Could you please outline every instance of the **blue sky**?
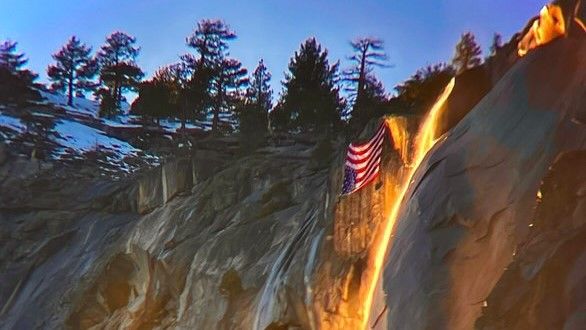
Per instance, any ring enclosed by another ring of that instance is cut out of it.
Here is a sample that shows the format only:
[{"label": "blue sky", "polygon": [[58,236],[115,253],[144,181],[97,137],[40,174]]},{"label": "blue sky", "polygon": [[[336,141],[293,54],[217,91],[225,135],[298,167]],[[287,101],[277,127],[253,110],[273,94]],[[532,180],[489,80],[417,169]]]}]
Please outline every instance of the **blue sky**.
[{"label": "blue sky", "polygon": [[0,0],[0,38],[18,41],[19,50],[28,54],[30,68],[41,74],[40,81],[46,82],[46,67],[52,61],[51,56],[71,35],[76,35],[83,41],[97,49],[111,31],[121,30],[137,37],[142,50],[137,62],[149,76],[161,65],[175,62],[180,54],[190,51],[185,45],[185,39],[193,30],[198,20],[205,18],[222,18],[238,33],[238,39],[231,44],[231,55],[239,59],[251,72],[260,58],[264,59],[273,76],[273,85],[277,93],[282,89],[280,83],[290,58],[302,41],[314,35],[330,53],[330,60],[341,60],[342,69],[349,64],[345,57],[352,52],[347,42],[358,36],[376,36],[385,40],[387,53],[394,68],[377,70],[377,74],[388,90],[423,66],[451,59],[454,47],[462,32],[469,31],[474,33],[486,52],[493,33],[500,32],[506,41],[524,26],[529,19],[536,15],[545,2],[537,0],[405,0],[398,1],[382,0],[312,0],[201,1],[191,0],[126,0],[50,0]]}]

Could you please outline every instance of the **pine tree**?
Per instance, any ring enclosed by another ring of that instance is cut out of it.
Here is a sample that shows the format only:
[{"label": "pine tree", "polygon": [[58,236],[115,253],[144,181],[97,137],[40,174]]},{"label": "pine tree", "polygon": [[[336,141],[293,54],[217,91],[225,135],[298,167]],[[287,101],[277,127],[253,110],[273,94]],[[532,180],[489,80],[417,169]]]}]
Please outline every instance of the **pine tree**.
[{"label": "pine tree", "polygon": [[0,44],[0,67],[7,69],[14,74],[22,68],[28,61],[23,53],[16,53],[17,42],[13,42],[9,40],[7,40]]},{"label": "pine tree", "polygon": [[95,85],[92,80],[97,71],[97,63],[91,56],[92,48],[84,44],[76,37],[72,36],[62,48],[52,56],[56,63],[49,65],[47,71],[48,76],[52,82],[52,89],[67,92],[68,100],[68,105],[73,105],[73,96],[83,91],[90,91],[94,89]]},{"label": "pine tree", "polygon": [[185,124],[187,117],[188,99],[190,91],[189,88],[189,78],[191,74],[189,69],[182,63],[175,63],[161,68],[154,73],[153,81],[164,85],[169,91],[169,105],[165,114],[167,116],[179,116],[181,120],[181,127],[185,129]]},{"label": "pine tree", "polygon": [[190,98],[198,113],[206,115],[210,112],[213,116],[212,130],[216,132],[219,122],[219,113],[223,111],[232,111],[234,107],[235,97],[238,93],[240,88],[246,85],[247,79],[245,79],[246,71],[237,60],[228,58],[228,42],[236,38],[236,34],[223,21],[206,19],[199,22],[195,31],[186,40],[188,46],[195,49],[198,56],[187,54],[182,56],[182,60],[192,73],[189,84]]},{"label": "pine tree", "polygon": [[361,37],[351,42],[350,44],[353,48],[354,54],[349,57],[353,64],[350,68],[344,71],[344,80],[351,84],[349,90],[355,99],[355,106],[360,103],[361,97],[363,96],[368,78],[372,76],[374,67],[389,67],[388,58],[384,51],[384,44],[381,39],[366,37]]},{"label": "pine tree", "polygon": [[54,129],[56,121],[54,118],[42,116],[36,116],[28,111],[22,112],[21,120],[26,126],[26,130],[21,137],[31,148],[30,152],[31,156],[37,159],[47,159],[51,154],[55,148],[55,144],[51,137],[55,134]]},{"label": "pine tree", "polygon": [[172,87],[162,81],[153,78],[152,80],[141,82],[138,88],[139,96],[132,104],[131,111],[133,114],[145,116],[157,119],[157,123],[159,123],[159,118],[168,117],[169,113],[174,113],[176,105],[173,101],[172,91]]},{"label": "pine tree", "polygon": [[238,60],[230,58],[224,58],[217,66],[214,71],[216,76],[213,78],[212,93],[213,104],[212,111],[213,116],[212,121],[212,131],[217,131],[219,123],[219,117],[220,113],[234,113],[236,106],[242,98],[241,89],[248,84],[247,71]]},{"label": "pine tree", "polygon": [[115,115],[119,111],[121,102],[124,100],[123,94],[128,91],[135,91],[144,74],[135,61],[141,49],[135,45],[136,39],[123,32],[113,32],[108,38],[98,53],[97,57],[100,68],[100,81],[105,87],[99,93],[106,105],[110,104],[110,106],[104,106],[102,110],[102,115],[110,116]]},{"label": "pine tree", "polygon": [[263,59],[261,59],[249,80],[250,80],[250,85],[247,90],[247,96],[248,102],[252,104],[261,111],[265,113],[268,113],[272,107],[272,90],[270,85],[271,75],[264,63]]},{"label": "pine tree", "polygon": [[496,53],[502,46],[502,36],[498,33],[494,33],[491,45],[489,50],[490,56],[492,56],[496,55]]},{"label": "pine tree", "polygon": [[199,22],[198,22],[196,30],[186,40],[189,47],[194,48],[200,57],[196,61],[194,64],[198,66],[212,66],[213,62],[218,62],[227,55],[228,41],[235,39],[236,35],[234,31],[232,31],[226,23],[221,20],[213,19],[205,19]]},{"label": "pine tree", "polygon": [[359,103],[355,104],[350,123],[351,128],[354,133],[359,133],[370,120],[384,115],[387,111],[386,107],[389,100],[387,93],[382,82],[376,78],[375,74],[370,74],[365,77],[362,95]]},{"label": "pine tree", "polygon": [[201,118],[205,116],[207,112],[211,107],[211,97],[210,92],[213,72],[211,66],[205,65],[197,65],[199,60],[194,56],[190,54],[181,56],[181,63],[188,73],[188,78],[185,91],[186,91],[186,96],[185,103],[189,109],[184,115],[188,118],[197,117]]},{"label": "pine tree", "polygon": [[474,35],[470,32],[463,33],[460,40],[456,46],[455,55],[452,61],[453,66],[455,67],[458,74],[469,69],[477,66],[481,64],[481,56],[482,52],[480,47],[477,43]]},{"label": "pine tree", "polygon": [[275,120],[285,120],[285,123],[274,123],[278,126],[284,126],[296,129],[299,128],[304,130],[336,128],[339,124],[341,112],[345,104],[339,95],[338,80],[338,62],[330,66],[327,50],[323,50],[314,37],[304,42],[291,60],[283,83],[284,89],[281,96],[281,105],[278,110],[285,114],[275,114]]},{"label": "pine tree", "polygon": [[9,73],[23,80],[24,83],[30,85],[37,77],[37,75],[26,69],[23,69],[24,66],[28,61],[23,53],[16,53],[17,42],[6,40],[0,44],[0,68],[4,69]]},{"label": "pine tree", "polygon": [[386,102],[386,93],[382,84],[376,77],[373,72],[374,67],[389,67],[388,58],[384,51],[384,42],[380,39],[369,37],[362,37],[355,40],[350,43],[355,53],[348,58],[353,62],[351,67],[344,72],[344,79],[349,85],[348,91],[353,102],[351,125],[354,131],[360,131],[367,122],[372,118],[379,115],[382,104]]},{"label": "pine tree", "polygon": [[268,119],[269,113],[272,106],[272,90],[270,84],[271,75],[261,58],[256,68],[250,77],[250,84],[246,92],[246,100],[240,112],[240,129],[241,147],[244,152],[254,150],[257,146],[261,144],[269,127]]}]

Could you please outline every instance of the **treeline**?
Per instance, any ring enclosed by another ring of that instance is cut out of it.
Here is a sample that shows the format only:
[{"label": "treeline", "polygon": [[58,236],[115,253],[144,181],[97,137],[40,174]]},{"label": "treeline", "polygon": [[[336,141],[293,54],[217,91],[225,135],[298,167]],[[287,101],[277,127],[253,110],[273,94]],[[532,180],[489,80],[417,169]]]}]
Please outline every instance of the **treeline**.
[{"label": "treeline", "polygon": [[[422,68],[403,83],[394,88],[395,92],[392,96],[376,76],[374,69],[391,67],[382,39],[361,37],[351,42],[347,68],[340,68],[340,62],[331,60],[327,51],[314,37],[305,40],[291,58],[283,79],[281,92],[275,97],[270,85],[271,75],[261,58],[255,69],[249,73],[239,60],[229,55],[230,43],[238,36],[224,21],[206,19],[199,22],[194,30],[186,39],[186,44],[193,51],[180,56],[176,62],[159,68],[151,79],[143,80],[145,74],[135,62],[140,52],[136,38],[123,32],[113,32],[94,54],[92,48],[73,35],[53,56],[54,62],[47,67],[47,74],[51,82],[50,89],[65,93],[71,106],[74,98],[91,94],[100,102],[100,116],[113,117],[119,114],[125,93],[132,91],[138,93],[138,98],[132,103],[131,112],[157,123],[161,118],[179,118],[183,128],[189,120],[211,118],[213,131],[230,130],[230,126],[222,125],[222,118],[231,116],[240,123],[241,132],[265,132],[271,130],[291,132],[312,131],[332,132],[348,127],[353,133],[359,130],[372,118],[392,112],[419,112],[436,97],[452,76],[482,63],[482,52],[472,33],[464,33],[455,49],[455,54],[451,64],[440,63]],[[24,85],[32,84],[37,75],[23,68],[26,62],[24,55],[17,52],[15,42],[7,41],[0,45],[0,74],[9,75]],[[500,37],[496,33],[490,49],[492,56],[501,45]]]},{"label": "treeline", "polygon": [[[92,54],[92,48],[79,40],[76,36],[72,36],[52,57],[54,62],[47,67],[47,76],[51,82],[49,89],[56,92],[63,92],[68,96],[68,105],[73,105],[73,97],[85,97],[87,93],[93,93],[94,97],[100,102],[100,116],[107,117],[112,117],[119,114],[121,103],[125,101],[124,94],[129,91],[136,91],[145,75],[135,62],[140,50],[136,45],[136,39],[122,32],[114,32],[109,36],[96,54]],[[16,49],[18,43],[8,40],[0,44],[0,74],[3,78],[0,88],[8,88],[32,86],[38,75],[22,67],[28,62],[23,53],[18,53]],[[4,100],[1,95],[0,100]]]},{"label": "treeline", "polygon": [[28,99],[32,99],[38,97],[38,93],[33,90],[34,82],[38,76],[30,70],[23,68],[28,61],[23,53],[18,53],[16,49],[18,43],[9,41],[0,42],[0,104],[5,103],[14,103],[19,104]]},{"label": "treeline", "polygon": [[136,39],[123,32],[113,32],[107,39],[94,56],[92,53],[92,48],[79,40],[76,36],[72,36],[61,49],[52,55],[55,62],[47,67],[47,74],[52,83],[50,87],[55,91],[65,92],[68,98],[68,104],[72,105],[73,97],[83,97],[85,93],[89,92],[93,93],[96,99],[100,101],[100,116],[107,117],[112,117],[119,114],[121,103],[125,100],[124,93],[130,91],[135,91],[145,75],[136,63],[136,59],[141,49],[136,46]]}]

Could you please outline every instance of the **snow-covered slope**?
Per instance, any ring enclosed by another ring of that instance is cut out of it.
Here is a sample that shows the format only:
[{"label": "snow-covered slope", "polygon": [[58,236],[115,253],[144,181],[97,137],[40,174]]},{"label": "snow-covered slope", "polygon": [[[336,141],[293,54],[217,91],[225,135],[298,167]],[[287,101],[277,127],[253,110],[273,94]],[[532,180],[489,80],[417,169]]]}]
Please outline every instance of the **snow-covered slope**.
[{"label": "snow-covered slope", "polygon": [[[63,109],[69,114],[73,116],[79,116],[97,119],[106,125],[112,127],[140,127],[138,117],[130,115],[130,105],[126,102],[122,102],[121,106],[123,114],[114,119],[99,119],[99,102],[83,98],[74,98],[72,107],[67,104],[67,97],[64,95],[43,91],[39,91],[44,100],[38,103],[40,104],[57,106]],[[198,129],[204,131],[210,131],[212,127],[213,115],[209,114],[204,120],[194,120],[186,123],[186,129]],[[219,119],[221,124],[234,130],[238,129],[238,123],[233,113],[219,113]],[[162,129],[170,133],[175,133],[181,126],[181,122],[176,119],[166,119],[160,121]]]},{"label": "snow-covered slope", "polygon": [[11,116],[5,115],[0,112],[0,137],[5,140],[6,136],[2,134],[2,129],[18,132],[22,132],[26,129],[26,125],[25,125],[17,118]]},{"label": "snow-covered slope", "polygon": [[107,120],[98,117],[99,107],[98,102],[82,98],[74,98],[72,106],[67,105],[67,96],[43,91],[39,91],[44,100],[31,107],[24,109],[17,109],[9,107],[0,107],[0,140],[12,147],[15,153],[22,154],[27,157],[33,155],[47,160],[60,161],[78,161],[89,160],[95,163],[99,168],[108,172],[132,172],[144,165],[155,165],[160,162],[159,158],[134,146],[128,141],[109,135],[111,128],[140,129],[141,125],[130,123],[131,117],[127,113],[129,108],[128,104],[124,104],[125,114],[114,120]]},{"label": "snow-covered slope", "polygon": [[[211,114],[200,120],[189,121],[185,124],[186,132],[181,132],[181,122],[176,119],[162,119],[159,125],[144,121],[140,116],[130,115],[128,103],[123,103],[123,113],[119,116],[108,119],[99,117],[99,102],[83,98],[74,98],[71,106],[67,104],[67,95],[38,90],[43,99],[24,109],[0,106],[0,140],[12,145],[16,153],[60,161],[77,161],[88,159],[98,162],[102,161],[108,167],[125,172],[132,172],[137,163],[155,164],[159,162],[159,158],[133,145],[133,141],[149,148],[150,144],[140,137],[147,132],[151,137],[160,135],[168,140],[179,134],[203,134],[211,130],[213,118]],[[220,128],[232,130],[238,130],[238,123],[233,113],[220,113]]]},{"label": "snow-covered slope", "polygon": [[77,113],[91,117],[96,118],[98,117],[99,105],[97,101],[87,99],[83,98],[73,98],[73,105],[69,106],[67,103],[67,97],[63,95],[59,94],[42,91],[39,91],[44,101],[41,101],[40,104],[55,105],[61,107],[69,112]]},{"label": "snow-covered slope", "polygon": [[[42,147],[39,147],[38,142],[31,148],[47,148],[49,160],[79,160],[86,159],[89,153],[93,153],[95,160],[103,158],[108,168],[125,172],[131,172],[135,169],[129,163],[130,159],[141,159],[152,165],[158,164],[158,157],[151,155],[123,140],[110,136],[103,131],[72,119],[66,119],[46,114],[33,112],[31,117],[25,119],[0,111],[0,140],[8,144],[30,144],[41,135],[47,135]],[[42,134],[35,126],[40,118],[51,123]],[[137,162],[132,160],[132,164]]]}]

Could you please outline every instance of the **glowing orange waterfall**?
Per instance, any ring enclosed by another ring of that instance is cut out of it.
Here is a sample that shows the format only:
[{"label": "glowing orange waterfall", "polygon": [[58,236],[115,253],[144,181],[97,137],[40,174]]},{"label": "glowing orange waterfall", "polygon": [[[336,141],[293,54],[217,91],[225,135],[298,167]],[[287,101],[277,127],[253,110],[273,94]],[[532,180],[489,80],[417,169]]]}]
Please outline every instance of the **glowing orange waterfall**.
[{"label": "glowing orange waterfall", "polygon": [[439,115],[455,84],[455,79],[452,78],[427,115],[416,136],[413,160],[409,167],[410,168],[399,194],[392,207],[389,216],[382,225],[382,231],[381,239],[374,243],[373,250],[372,266],[373,272],[372,280],[368,285],[366,296],[363,307],[363,320],[362,329],[369,329],[369,318],[371,311],[375,289],[379,281],[383,263],[389,246],[393,229],[399,209],[404,196],[409,187],[414,173],[426,154],[433,146],[437,140],[436,134]]},{"label": "glowing orange waterfall", "polygon": [[399,154],[403,163],[406,164],[409,162],[409,141],[408,122],[407,118],[400,116],[394,116],[386,119],[386,124],[389,129],[392,139],[394,143],[393,147]]}]

